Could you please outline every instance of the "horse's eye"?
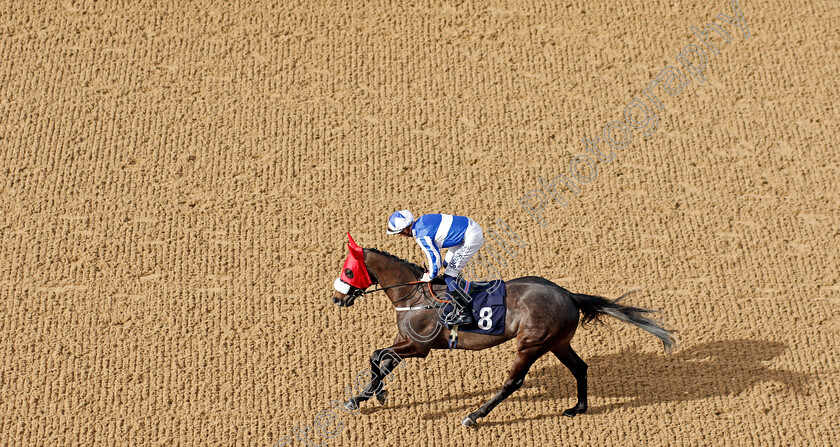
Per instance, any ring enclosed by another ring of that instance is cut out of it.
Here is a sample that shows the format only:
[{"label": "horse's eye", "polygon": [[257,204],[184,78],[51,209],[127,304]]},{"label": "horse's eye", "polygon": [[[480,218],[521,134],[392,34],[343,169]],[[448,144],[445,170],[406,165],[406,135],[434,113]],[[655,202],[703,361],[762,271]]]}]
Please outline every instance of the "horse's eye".
[{"label": "horse's eye", "polygon": [[349,269],[345,269],[344,273],[348,278],[353,279],[354,273],[353,275],[353,271],[348,268]]}]

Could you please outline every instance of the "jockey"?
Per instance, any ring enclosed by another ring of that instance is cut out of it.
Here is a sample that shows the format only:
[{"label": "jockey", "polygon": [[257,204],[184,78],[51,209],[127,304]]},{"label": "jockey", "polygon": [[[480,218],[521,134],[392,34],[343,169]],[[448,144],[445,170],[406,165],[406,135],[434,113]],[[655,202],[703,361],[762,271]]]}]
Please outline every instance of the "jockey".
[{"label": "jockey", "polygon": [[[427,257],[429,271],[424,274],[420,281],[429,282],[436,278],[442,266],[445,270],[440,282],[445,283],[445,277],[456,278],[474,255],[478,252],[484,242],[482,229],[477,223],[468,217],[445,214],[429,214],[421,216],[415,221],[412,214],[408,209],[392,213],[388,220],[388,234],[399,234],[406,237],[414,237]],[[447,318],[447,322],[453,325],[470,324],[474,321],[469,306],[469,298],[456,289],[457,293],[453,294],[453,301],[456,311],[454,318]],[[448,248],[445,258],[441,260],[441,248]]]}]

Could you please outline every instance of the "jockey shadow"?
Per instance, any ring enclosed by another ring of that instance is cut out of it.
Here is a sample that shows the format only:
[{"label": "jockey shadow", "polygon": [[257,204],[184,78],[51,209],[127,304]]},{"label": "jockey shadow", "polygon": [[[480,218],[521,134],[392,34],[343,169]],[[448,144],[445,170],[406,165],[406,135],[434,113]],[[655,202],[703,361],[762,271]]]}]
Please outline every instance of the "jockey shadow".
[{"label": "jockey shadow", "polygon": [[[778,383],[798,394],[803,393],[811,376],[802,373],[771,368],[763,364],[784,353],[788,347],[782,342],[754,340],[727,340],[707,343],[684,349],[667,356],[630,350],[612,354],[592,356],[584,359],[589,365],[590,381],[590,396],[622,400],[621,402],[590,406],[588,414],[600,414],[619,409],[643,407],[663,403],[681,402],[742,393],[761,383],[772,382]],[[555,359],[550,359],[557,363],[532,371],[531,380],[526,379],[523,389],[539,388],[535,396],[519,395],[511,397],[510,401],[551,401],[557,403],[558,412],[501,421],[485,421],[480,426],[489,426],[542,419],[561,416],[568,400],[574,400],[575,387],[574,380],[568,370]],[[480,391],[471,391],[425,402],[458,401],[475,397],[485,397],[497,392],[498,388],[494,387]],[[434,412],[421,415],[426,420],[448,417],[448,413],[473,407],[475,402],[465,403],[455,408],[449,408],[444,412]]]}]

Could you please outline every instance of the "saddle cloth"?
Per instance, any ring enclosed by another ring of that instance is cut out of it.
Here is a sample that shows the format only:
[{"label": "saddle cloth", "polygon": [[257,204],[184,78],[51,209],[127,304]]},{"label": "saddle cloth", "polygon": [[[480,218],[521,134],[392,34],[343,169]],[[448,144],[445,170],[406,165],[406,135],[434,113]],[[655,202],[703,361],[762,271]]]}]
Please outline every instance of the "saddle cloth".
[{"label": "saddle cloth", "polygon": [[[484,282],[469,282],[452,278],[446,278],[448,293],[455,294],[456,287],[467,293],[470,298],[469,302],[475,322],[469,325],[463,325],[459,327],[459,331],[479,333],[490,335],[499,335],[504,333],[506,308],[506,288],[503,280]],[[452,326],[446,323],[445,317],[453,311],[453,304],[447,304],[441,313],[443,321],[450,330]]]}]

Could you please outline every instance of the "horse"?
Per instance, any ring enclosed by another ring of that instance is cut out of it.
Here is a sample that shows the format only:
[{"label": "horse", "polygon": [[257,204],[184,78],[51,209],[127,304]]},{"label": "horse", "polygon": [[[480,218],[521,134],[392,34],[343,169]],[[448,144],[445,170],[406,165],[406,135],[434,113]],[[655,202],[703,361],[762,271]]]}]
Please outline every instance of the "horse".
[{"label": "horse", "polygon": [[[597,321],[606,315],[638,327],[660,339],[667,354],[676,342],[670,332],[645,315],[653,310],[619,304],[628,294],[614,300],[598,296],[573,293],[542,277],[528,276],[506,281],[506,312],[504,334],[492,336],[461,331],[457,349],[483,350],[516,338],[516,352],[512,367],[500,391],[479,408],[465,417],[461,423],[468,427],[476,426],[478,419],[485,417],[500,403],[521,387],[530,368],[537,359],[550,351],[568,368],[577,382],[577,404],[563,412],[563,416],[574,417],[587,411],[587,365],[572,348],[570,343],[580,322],[584,324]],[[383,289],[397,311],[397,334],[392,346],[374,351],[370,358],[372,377],[361,393],[343,404],[350,411],[357,411],[360,403],[374,396],[384,405],[388,397],[383,380],[405,358],[425,358],[434,349],[450,349],[450,331],[441,322],[439,296],[446,293],[446,285],[435,286],[417,281],[426,269],[387,253],[371,248],[360,249],[351,239],[351,255],[355,247],[357,255],[356,274],[358,278],[359,264],[369,278],[366,282],[338,287],[342,279],[353,278],[354,272],[347,268],[336,282],[336,291],[332,297],[333,303],[341,307],[351,307],[357,298],[371,292]],[[378,284],[381,289],[367,290],[371,284]]]}]

